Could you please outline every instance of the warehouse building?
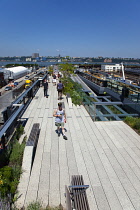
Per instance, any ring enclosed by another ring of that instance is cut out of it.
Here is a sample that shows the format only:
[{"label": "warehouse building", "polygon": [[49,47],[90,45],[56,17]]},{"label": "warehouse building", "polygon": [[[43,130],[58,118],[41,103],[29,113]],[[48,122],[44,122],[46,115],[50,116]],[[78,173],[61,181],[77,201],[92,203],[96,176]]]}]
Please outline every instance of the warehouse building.
[{"label": "warehouse building", "polygon": [[5,68],[1,70],[1,73],[3,73],[3,77],[5,81],[14,80],[22,77],[28,74],[29,70],[29,69],[23,66],[16,66],[18,67]]}]

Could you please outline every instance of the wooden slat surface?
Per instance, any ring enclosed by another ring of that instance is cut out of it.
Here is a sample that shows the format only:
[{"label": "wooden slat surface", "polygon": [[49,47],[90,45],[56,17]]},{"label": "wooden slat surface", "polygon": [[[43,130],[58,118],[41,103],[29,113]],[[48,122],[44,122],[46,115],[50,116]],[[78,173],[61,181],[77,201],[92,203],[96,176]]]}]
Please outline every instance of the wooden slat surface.
[{"label": "wooden slat surface", "polygon": [[23,200],[23,205],[26,205],[35,200],[41,200],[44,208],[48,205],[57,206],[61,203],[65,207],[65,199],[64,195],[65,191],[65,185],[70,186],[71,175],[83,175],[84,181],[85,184],[89,185],[89,189],[86,190],[89,204],[91,210],[129,210],[140,209],[140,136],[137,134],[128,126],[123,122],[93,122],[89,115],[83,106],[76,106],[67,103],[65,96],[62,100],[64,103],[67,116],[67,123],[65,124],[67,140],[63,140],[62,134],[59,138],[55,132],[56,128],[54,124],[53,112],[58,104],[56,87],[49,83],[48,98],[44,97],[43,92],[43,87],[41,87],[37,93],[37,97],[34,98],[22,117],[28,119],[25,128],[25,135],[29,136],[33,123],[40,123],[40,132],[37,149],[27,190],[24,194],[24,198],[21,197],[20,202]]}]

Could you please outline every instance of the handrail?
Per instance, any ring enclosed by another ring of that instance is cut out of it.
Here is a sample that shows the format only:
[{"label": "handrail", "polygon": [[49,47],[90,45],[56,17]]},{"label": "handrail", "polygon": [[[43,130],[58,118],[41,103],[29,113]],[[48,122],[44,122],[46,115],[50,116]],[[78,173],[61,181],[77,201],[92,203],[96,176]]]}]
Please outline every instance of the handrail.
[{"label": "handrail", "polygon": [[[13,124],[15,119],[19,116],[20,112],[25,108],[26,104],[19,104],[19,102],[21,102],[26,96],[33,88],[35,86],[41,81],[38,80],[34,82],[31,87],[24,92],[20,97],[19,95],[19,98],[12,102],[10,106],[8,107],[12,106],[10,107],[15,107],[11,113],[12,113],[8,120],[6,121],[0,130],[0,140],[3,137],[8,130],[9,127]],[[42,76],[42,79],[45,79],[47,75],[46,73],[43,78]],[[3,113],[6,112],[7,108],[3,111]],[[17,105],[16,107],[15,105],[16,105]],[[18,104],[19,105],[20,105],[19,107]],[[18,106],[18,109],[17,108],[17,107]]]},{"label": "handrail", "polygon": [[11,116],[6,122],[0,130],[0,138],[2,138],[2,137],[11,125],[12,123],[17,117],[22,110],[24,106],[25,105],[21,105],[17,111],[11,115]]},{"label": "handrail", "polygon": [[[41,81],[37,80],[31,85],[32,86],[28,88],[30,89],[28,89],[17,99],[15,99],[17,100],[11,103],[13,104],[18,104],[28,93],[36,84],[40,82]],[[43,76],[42,80],[45,79],[45,78],[47,75],[48,74],[44,75],[44,78]]]}]

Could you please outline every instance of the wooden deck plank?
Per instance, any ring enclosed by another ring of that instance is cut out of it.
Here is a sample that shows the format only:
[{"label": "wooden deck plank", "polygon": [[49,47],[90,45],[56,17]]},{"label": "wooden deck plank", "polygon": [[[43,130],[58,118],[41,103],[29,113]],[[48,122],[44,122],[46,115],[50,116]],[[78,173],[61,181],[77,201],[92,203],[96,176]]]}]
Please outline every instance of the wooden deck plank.
[{"label": "wooden deck plank", "polygon": [[[108,157],[108,158],[110,161],[110,163],[113,159],[112,152],[116,159],[116,161],[113,165],[113,162],[112,165],[114,168],[116,172],[117,173],[121,172],[119,173],[121,174],[117,174],[120,180],[122,184],[122,185],[128,194],[130,193],[131,200],[133,204],[133,205],[137,206],[139,204],[135,204],[138,202],[134,203],[136,202],[134,201],[139,199],[137,195],[136,197],[137,198],[133,200],[133,194],[131,194],[131,190],[130,189],[134,190],[135,194],[136,192],[136,191],[132,185],[131,184],[128,178],[126,177],[129,176],[130,171],[126,170],[128,171],[125,170],[126,174],[125,175],[124,171],[125,168],[123,167],[127,167],[124,165],[127,164],[126,162],[123,164],[124,161],[122,157],[121,158],[121,154],[117,151],[117,147],[116,149],[114,145],[111,141],[109,137],[108,140],[108,144],[111,150],[104,150],[106,151],[105,153]],[[117,165],[117,161],[119,161],[120,164],[123,169],[122,170],[117,168],[117,169],[114,167],[118,166],[119,168],[119,165]],[[105,132],[106,130],[105,124],[101,124],[103,125],[104,128],[105,126]],[[132,176],[132,173],[130,173],[130,176]],[[135,177],[138,182],[139,184],[139,182],[136,177]],[[114,132],[113,129],[112,127],[112,132]],[[129,185],[124,185],[127,183]],[[134,175],[133,173],[133,177],[134,179]],[[128,187],[128,189],[125,188]],[[123,149],[118,149],[121,150]],[[107,154],[109,153],[110,155]],[[124,182],[125,179],[125,184]],[[119,160],[120,158],[120,162]],[[122,177],[123,175],[123,179]]]},{"label": "wooden deck plank", "polygon": [[[122,209],[122,208],[117,197],[115,192],[108,177],[106,173],[103,165],[96,151],[98,148],[94,146],[92,142],[89,145],[89,141],[87,145],[88,146],[89,152],[90,156],[91,154],[92,161],[94,165],[95,168],[94,171],[92,166],[91,169],[93,171],[87,170],[89,171],[89,175],[91,178],[91,181],[93,179],[92,183],[93,191],[95,195],[99,209],[109,208],[119,210],[117,209]],[[92,136],[94,135],[89,135],[88,128],[88,126],[86,130],[85,128],[84,130],[85,124],[88,124],[87,118],[83,115],[82,114],[83,123],[80,119],[80,122],[79,120],[80,126],[83,132],[82,135],[86,138],[84,139],[88,139],[91,141],[95,141],[95,137],[93,138]],[[99,181],[98,181],[96,185],[96,177],[93,178],[92,176],[96,175],[95,174],[96,172]],[[100,197],[101,196],[97,193],[100,191],[102,196]],[[100,180],[100,186],[98,183]],[[94,192],[94,189],[98,189],[96,190]],[[100,202],[103,200],[105,202]],[[107,203],[108,201],[109,205]],[[107,196],[107,200],[106,198]]]},{"label": "wooden deck plank", "polygon": [[49,84],[48,93],[48,99],[47,97],[45,108],[48,109],[49,109],[50,105],[50,102],[53,96],[53,88],[52,83]]},{"label": "wooden deck plank", "polygon": [[[48,118],[48,116],[49,110],[47,109],[44,110],[44,115],[43,120],[41,126],[40,134],[38,144],[41,145],[42,145],[42,149],[43,151],[41,167],[40,179],[42,182],[42,178],[41,176],[45,177],[44,176],[44,173],[42,173],[42,170],[47,169],[48,171],[47,175],[49,174],[50,166],[49,161],[50,163],[50,150],[47,151],[45,150],[48,142],[51,142],[51,137],[52,136],[48,135],[48,131],[50,131],[50,127],[52,126],[52,119]],[[39,191],[40,189],[40,181],[39,183]],[[47,182],[48,184],[48,179]],[[44,184],[45,187],[45,182]],[[43,180],[45,181],[45,179]]]},{"label": "wooden deck plank", "polygon": [[[140,185],[139,181],[133,173],[132,175],[132,171],[128,170],[128,167],[127,170],[125,170],[126,166],[124,169],[123,165],[120,165],[117,158],[115,157],[114,157],[113,153],[109,150],[105,150],[105,154],[106,154],[109,160],[112,165],[112,166],[116,173],[119,178],[120,181],[123,187],[127,193],[132,203],[135,208],[136,209],[140,209]],[[129,174],[130,172],[130,176]]]},{"label": "wooden deck plank", "polygon": [[59,180],[59,152],[58,152],[59,150],[58,137],[54,131],[50,131],[52,132],[52,139],[51,156],[51,160],[50,177],[50,182],[49,199],[49,205],[52,206],[58,206],[60,203],[60,197]]},{"label": "wooden deck plank", "polygon": [[71,176],[79,174],[83,175],[85,184],[89,184],[91,186],[87,190],[87,194],[91,210],[109,210],[125,210],[140,209],[140,140],[138,135],[122,122],[93,122],[88,113],[82,105],[77,107],[73,105],[70,108],[65,97],[61,100],[64,101],[67,118],[67,122],[65,126],[67,130],[66,135],[68,139],[66,142],[61,135],[59,139],[55,130],[56,128],[54,124],[53,111],[59,101],[57,99],[57,92],[56,87],[49,83],[48,99],[43,97],[43,88],[40,88],[36,95],[39,97],[33,99],[23,116],[29,118],[25,127],[25,130],[28,136],[31,130],[33,123],[40,122],[40,132],[38,144],[27,192],[22,193],[27,195],[25,199],[25,196],[21,197],[24,200],[26,204],[34,200],[42,200],[44,209],[48,205],[57,206],[61,203],[65,208],[65,199],[64,195],[65,185],[70,185]]},{"label": "wooden deck plank", "polygon": [[[125,143],[123,138],[119,139],[118,137],[118,139],[120,143],[121,145],[122,143],[122,148],[125,148],[126,151],[132,159],[132,161],[133,159],[140,168],[140,161],[139,156],[137,156],[132,147],[131,149],[126,143],[126,141]],[[111,131],[112,129],[112,127],[110,126]],[[103,125],[104,127],[104,124]],[[114,134],[114,131],[113,132]],[[118,135],[119,137],[119,134]],[[129,165],[129,162],[128,163]]]},{"label": "wooden deck plank", "polygon": [[125,123],[121,123],[121,126],[118,126],[118,123],[116,123],[116,130],[119,134],[120,132],[120,134],[124,139],[125,140],[132,146],[129,147],[135,147],[135,146],[139,148],[140,150],[140,137],[139,135],[139,139],[135,138],[132,131],[131,133],[130,131],[133,129],[129,128],[129,132],[128,134],[128,129],[127,131]]},{"label": "wooden deck plank", "polygon": [[[83,154],[82,147],[81,149],[80,144],[84,144],[85,147],[84,140],[81,134],[81,130],[79,130],[80,126],[78,126],[78,123],[77,118],[76,120],[74,115],[72,119],[71,117],[69,120],[69,124],[71,132],[72,139],[74,148],[75,155],[78,169],[78,173],[83,175],[84,181],[85,183],[90,185],[90,188],[91,188],[90,180],[89,177],[88,170],[91,165],[90,161],[89,163],[87,162],[88,165],[90,165],[87,170],[87,164],[86,166],[85,160],[83,155],[86,154],[87,156],[86,146],[84,149],[85,153]],[[87,189],[88,196],[90,193],[89,199],[88,197],[89,204],[90,206],[94,206],[95,210],[97,208],[96,203],[93,192],[91,189],[88,191]],[[90,199],[91,197],[91,193],[92,195],[92,199]],[[73,116],[72,112],[72,110],[71,109],[71,113]]]},{"label": "wooden deck plank", "polygon": [[[107,174],[108,174],[110,181],[113,186],[114,190],[118,197],[119,201],[124,208],[127,208],[129,205],[130,203],[130,209],[133,209],[132,205],[124,190],[121,185],[121,184],[114,171],[112,167],[106,158],[104,160],[102,157],[104,153],[103,149],[101,147],[95,138],[93,138],[93,143],[96,149],[97,153],[98,154],[100,159],[101,159],[102,163],[103,164],[105,169]],[[90,125],[89,123],[88,125],[88,121],[90,122],[90,121],[89,119],[85,124],[86,127]],[[125,203],[124,200],[122,198],[122,194],[123,195],[125,199]],[[107,166],[108,166],[110,170],[106,170],[107,168]],[[90,135],[92,135],[91,130],[88,131],[90,131]],[[115,185],[115,187],[114,188],[114,183],[118,183]],[[99,134],[100,138],[102,137]],[[112,171],[112,175],[111,177],[111,173]],[[91,127],[93,127],[92,124]],[[96,150],[92,151],[95,152],[95,151]],[[97,130],[96,133],[97,135]],[[94,131],[94,129],[92,130]],[[94,132],[92,133],[94,134]],[[95,126],[94,127],[95,129]],[[107,162],[107,165],[106,164]],[[116,186],[117,185],[117,188]]]},{"label": "wooden deck plank", "polygon": [[44,208],[49,204],[49,196],[50,180],[50,153],[48,152],[44,152],[43,155],[42,163],[41,167],[40,178],[38,187],[38,191],[37,200],[42,201],[42,204]]},{"label": "wooden deck plank", "polygon": [[51,151],[51,136],[50,127],[52,127],[52,118],[48,118],[48,109],[45,109],[45,111],[42,125],[41,130],[41,132],[43,132],[44,141],[43,150],[43,155],[41,169],[40,178],[38,188],[38,200],[42,200],[44,209],[48,204],[49,202],[49,197],[50,179],[50,171],[51,163],[50,165]]},{"label": "wooden deck plank", "polygon": [[117,126],[121,128],[123,126],[125,128],[124,131],[129,137],[129,133],[130,134],[140,142],[140,136],[132,129],[131,128],[131,127],[127,125],[127,124],[122,121],[116,121]]}]

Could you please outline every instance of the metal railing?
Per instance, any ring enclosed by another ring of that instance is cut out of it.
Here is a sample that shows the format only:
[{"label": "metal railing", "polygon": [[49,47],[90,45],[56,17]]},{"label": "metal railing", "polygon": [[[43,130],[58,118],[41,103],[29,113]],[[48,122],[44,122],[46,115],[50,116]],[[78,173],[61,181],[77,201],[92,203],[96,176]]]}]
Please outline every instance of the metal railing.
[{"label": "metal railing", "polygon": [[[15,128],[17,124],[17,122],[19,118],[23,113],[32,99],[34,97],[40,86],[40,80],[36,80],[29,89],[28,89],[19,97],[14,101],[12,102],[10,106],[9,106],[2,112],[3,114],[4,121],[4,125],[1,127],[0,132],[0,142],[2,145],[4,149],[5,147],[5,146],[8,141],[8,139],[11,135]],[[42,77],[43,81],[46,77],[47,79],[47,74]]]},{"label": "metal railing", "polygon": [[119,81],[115,79],[109,79],[111,78],[103,79],[99,78],[92,75],[86,73],[80,72],[79,75],[80,75],[86,79],[92,82],[95,89],[100,93],[102,87],[103,89],[104,87],[103,91],[108,88],[109,89],[116,93],[120,95],[122,95],[123,92],[124,94],[124,98],[128,98],[129,99],[135,103],[140,103],[140,87],[138,86],[137,86],[123,82],[124,81]]}]

